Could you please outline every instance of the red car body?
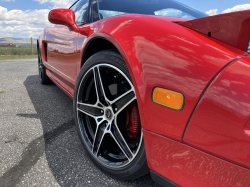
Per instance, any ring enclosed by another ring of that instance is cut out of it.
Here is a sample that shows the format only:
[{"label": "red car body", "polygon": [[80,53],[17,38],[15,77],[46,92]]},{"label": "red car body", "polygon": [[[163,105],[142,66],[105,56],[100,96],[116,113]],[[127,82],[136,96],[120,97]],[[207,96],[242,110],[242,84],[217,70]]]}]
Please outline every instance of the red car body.
[{"label": "red car body", "polygon": [[[229,45],[227,41],[205,34],[193,27],[188,28],[188,20],[179,18],[133,14],[127,14],[104,19],[83,25],[72,31],[66,26],[57,26],[45,29],[38,38],[39,48],[41,52],[47,75],[54,82],[68,95],[73,98],[76,80],[82,66],[86,60],[93,52],[90,46],[106,41],[117,48],[127,65],[135,88],[142,126],[148,164],[149,168],[157,174],[152,178],[159,181],[162,177],[180,186],[245,186],[250,186],[250,58],[248,53],[236,46]],[[181,111],[173,110],[156,104],[151,100],[152,90],[156,87],[162,87],[182,93],[185,97],[184,107]],[[250,19],[250,11],[246,12]],[[226,15],[233,17],[234,13]],[[223,18],[218,16],[216,20]]]}]

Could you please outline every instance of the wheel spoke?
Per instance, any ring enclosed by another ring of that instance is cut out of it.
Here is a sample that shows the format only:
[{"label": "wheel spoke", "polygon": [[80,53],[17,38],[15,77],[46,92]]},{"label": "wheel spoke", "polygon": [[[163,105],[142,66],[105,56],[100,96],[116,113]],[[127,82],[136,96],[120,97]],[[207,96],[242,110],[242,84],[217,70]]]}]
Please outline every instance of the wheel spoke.
[{"label": "wheel spoke", "polygon": [[102,125],[97,126],[97,127],[94,139],[93,146],[93,152],[96,156],[98,154],[100,146],[102,142],[103,138],[105,134],[105,130],[106,128],[105,123],[100,124]]},{"label": "wheel spoke", "polygon": [[133,101],[136,99],[134,91],[129,91],[131,92],[127,92],[115,100],[113,101],[112,106],[112,107],[114,111],[115,115],[119,114],[121,111]]},{"label": "wheel spoke", "polygon": [[78,105],[78,110],[83,113],[96,119],[97,117],[102,116],[104,112],[101,107],[95,106],[97,105],[92,105],[84,103],[79,102],[77,103]]},{"label": "wheel spoke", "polygon": [[120,120],[125,120],[126,114],[120,113],[132,103],[136,101],[136,94],[131,80],[119,68],[113,65],[103,63],[101,64],[94,64],[85,74],[81,81],[78,89],[76,111],[77,109],[77,115],[81,136],[92,152],[92,156],[106,166],[115,167],[123,167],[132,162],[138,153],[139,148],[141,144],[142,138],[133,140],[128,137],[124,123],[120,124]]},{"label": "wheel spoke", "polygon": [[96,93],[98,101],[102,103],[100,104],[106,105],[104,106],[108,106],[108,100],[105,94],[105,92],[103,86],[101,77],[99,71],[99,67],[95,67],[93,71],[94,71],[94,78]]},{"label": "wheel spoke", "polygon": [[134,155],[126,142],[118,127],[116,126],[118,125],[113,125],[111,129],[111,133],[110,133],[113,138],[121,150],[124,154],[129,160],[133,158]]}]

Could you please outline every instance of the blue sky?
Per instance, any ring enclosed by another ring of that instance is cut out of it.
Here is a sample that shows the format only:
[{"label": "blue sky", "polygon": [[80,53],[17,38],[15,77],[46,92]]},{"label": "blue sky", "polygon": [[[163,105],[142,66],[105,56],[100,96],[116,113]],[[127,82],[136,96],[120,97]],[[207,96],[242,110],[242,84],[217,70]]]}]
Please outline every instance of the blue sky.
[{"label": "blue sky", "polygon": [[48,2],[43,4],[38,4],[40,3],[32,0],[17,0],[8,2],[2,1],[0,0],[0,6],[7,8],[9,11],[15,9],[19,9],[24,11],[30,9],[30,10],[35,9],[46,9],[53,6],[52,4]]},{"label": "blue sky", "polygon": [[[250,3],[250,1],[248,0],[207,0],[209,1],[201,0],[178,0],[178,1],[183,3],[203,12],[209,11],[211,9],[218,9],[219,14],[220,13],[224,10],[230,8],[231,8],[237,5],[246,4]],[[51,4],[50,0],[43,4],[40,4],[39,1],[29,0],[19,0],[11,1],[5,0],[7,1],[0,0],[0,6],[7,8],[8,10],[19,9],[24,11],[25,10],[32,9],[30,10],[37,9],[50,9],[55,6],[54,5],[53,0]]]},{"label": "blue sky", "polygon": [[183,3],[194,8],[203,12],[210,11],[208,10],[214,9],[218,9],[218,13],[222,13],[222,11],[227,10],[225,9],[231,8],[237,5],[248,4],[250,4],[250,1],[248,0],[178,0],[178,1]]},{"label": "blue sky", "polygon": [[8,10],[19,9],[24,11],[26,10],[43,9],[51,9],[54,7],[61,7],[65,8],[65,6],[68,6],[72,4],[76,0],[0,0],[0,6],[7,8]]},{"label": "blue sky", "polygon": [[[76,0],[0,0],[0,37],[21,37],[26,38],[31,37],[37,37],[40,33],[45,27],[51,26],[47,19],[48,12],[54,8],[67,8]],[[211,15],[242,10],[250,9],[250,0],[210,0],[206,1],[202,0],[177,0],[196,9]]]}]

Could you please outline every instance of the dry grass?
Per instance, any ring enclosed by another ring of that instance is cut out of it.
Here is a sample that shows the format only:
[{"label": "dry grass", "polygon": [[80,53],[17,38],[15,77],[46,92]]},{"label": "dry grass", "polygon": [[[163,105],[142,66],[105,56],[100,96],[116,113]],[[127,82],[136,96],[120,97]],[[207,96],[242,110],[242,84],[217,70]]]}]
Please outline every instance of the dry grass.
[{"label": "dry grass", "polygon": [[[31,48],[19,47],[18,48],[14,47],[0,47],[0,55],[32,55]],[[34,50],[33,54],[36,55],[37,55],[37,48],[33,48],[33,52]]]},{"label": "dry grass", "polygon": [[19,59],[27,59],[38,58],[37,55],[2,55],[4,56],[0,56],[0,60],[4,60]]}]

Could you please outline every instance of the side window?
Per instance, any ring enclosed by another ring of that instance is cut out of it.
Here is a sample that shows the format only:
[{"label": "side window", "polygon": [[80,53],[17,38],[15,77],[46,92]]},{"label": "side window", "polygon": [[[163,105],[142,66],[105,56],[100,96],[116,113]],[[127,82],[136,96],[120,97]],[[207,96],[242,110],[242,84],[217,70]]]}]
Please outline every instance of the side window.
[{"label": "side window", "polygon": [[124,12],[115,11],[105,10],[100,10],[99,8],[100,19],[104,19],[105,18],[119,15],[123,14],[127,14]]},{"label": "side window", "polygon": [[119,1],[101,0],[95,0],[94,2],[93,0],[93,4],[92,9],[93,7],[92,20],[93,22],[109,17],[115,16],[123,14],[126,14],[126,12],[118,11],[115,10],[117,7],[120,8],[119,5]]},{"label": "side window", "polygon": [[168,8],[160,10],[154,12],[155,15],[165,16],[176,17],[183,18],[192,19],[196,19],[193,16],[189,15],[189,14],[177,9],[171,8]]},{"label": "side window", "polygon": [[78,2],[73,5],[70,9],[74,11],[75,15],[75,20],[77,25],[80,25],[87,21],[87,11],[89,4],[88,5],[88,0],[79,0]]}]

